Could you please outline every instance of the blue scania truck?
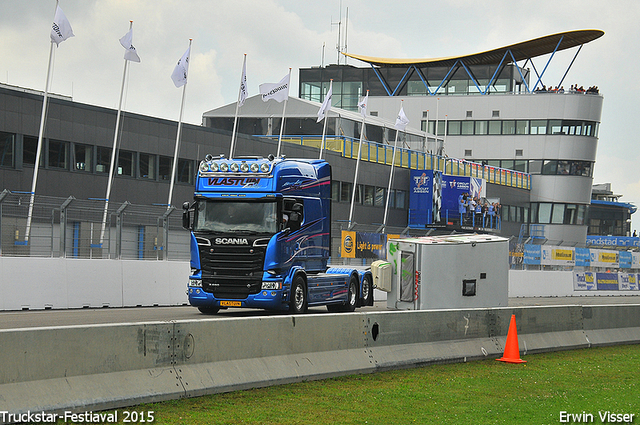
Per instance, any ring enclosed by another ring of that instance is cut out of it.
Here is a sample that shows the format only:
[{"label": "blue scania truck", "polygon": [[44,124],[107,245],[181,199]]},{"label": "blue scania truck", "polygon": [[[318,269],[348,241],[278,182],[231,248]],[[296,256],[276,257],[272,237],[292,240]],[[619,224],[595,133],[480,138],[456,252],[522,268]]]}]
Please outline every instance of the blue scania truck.
[{"label": "blue scania truck", "polygon": [[212,314],[230,307],[287,310],[295,314],[303,313],[311,306],[326,306],[329,311],[351,311],[360,306],[373,305],[373,280],[370,270],[350,267],[327,267],[331,249],[331,167],[325,160],[246,157],[232,159],[207,155],[199,165],[193,202],[185,202],[183,206],[183,228],[190,230],[191,271],[187,291],[189,302],[203,313]]}]

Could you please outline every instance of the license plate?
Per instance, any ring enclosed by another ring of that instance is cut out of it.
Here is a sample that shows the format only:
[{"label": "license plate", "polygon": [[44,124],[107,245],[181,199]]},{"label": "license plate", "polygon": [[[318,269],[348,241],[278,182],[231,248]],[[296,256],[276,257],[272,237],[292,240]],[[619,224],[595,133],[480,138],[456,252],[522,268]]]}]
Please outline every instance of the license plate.
[{"label": "license plate", "polygon": [[220,306],[225,307],[241,307],[242,303],[239,301],[220,301]]}]

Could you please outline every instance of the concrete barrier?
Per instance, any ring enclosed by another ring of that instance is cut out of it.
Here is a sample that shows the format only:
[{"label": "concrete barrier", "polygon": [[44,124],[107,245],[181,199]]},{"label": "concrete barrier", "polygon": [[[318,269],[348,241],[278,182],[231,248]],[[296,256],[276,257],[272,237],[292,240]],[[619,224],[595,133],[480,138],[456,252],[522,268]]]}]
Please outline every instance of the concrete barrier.
[{"label": "concrete barrier", "polygon": [[604,306],[557,306],[456,310],[360,312],[352,313],[292,316],[284,315],[231,319],[211,319],[134,324],[96,325],[0,330],[0,410],[15,413],[101,410],[163,400],[338,376],[417,366],[437,362],[454,362],[497,357],[503,354],[511,315],[516,314],[520,350],[522,354],[615,344],[640,342],[640,305],[608,305]]},{"label": "concrete barrier", "polygon": [[81,259],[16,257],[0,257],[0,310],[43,309],[61,309],[91,307],[114,307],[168,305],[182,305],[188,302],[185,292],[190,263],[183,261],[100,260]]}]

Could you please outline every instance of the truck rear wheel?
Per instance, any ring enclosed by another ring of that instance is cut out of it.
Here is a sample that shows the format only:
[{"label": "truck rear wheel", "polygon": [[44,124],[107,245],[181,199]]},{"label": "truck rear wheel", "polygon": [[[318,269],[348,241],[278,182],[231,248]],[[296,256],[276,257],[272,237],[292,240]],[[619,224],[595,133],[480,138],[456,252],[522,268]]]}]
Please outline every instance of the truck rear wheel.
[{"label": "truck rear wheel", "polygon": [[353,274],[350,278],[349,284],[347,304],[344,307],[344,311],[351,312],[355,311],[357,305],[358,299],[358,278]]},{"label": "truck rear wheel", "polygon": [[306,286],[304,278],[300,274],[294,278],[292,286],[290,306],[289,311],[294,314],[301,314],[306,312],[307,308],[307,295]]}]

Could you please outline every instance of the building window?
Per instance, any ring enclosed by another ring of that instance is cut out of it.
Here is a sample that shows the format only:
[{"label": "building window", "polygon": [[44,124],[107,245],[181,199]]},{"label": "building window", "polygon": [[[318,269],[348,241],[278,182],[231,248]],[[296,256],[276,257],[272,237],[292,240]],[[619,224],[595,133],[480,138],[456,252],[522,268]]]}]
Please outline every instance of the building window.
[{"label": "building window", "polygon": [[117,170],[117,174],[120,175],[132,177],[135,177],[134,168],[134,153],[129,151],[119,151],[118,154]]},{"label": "building window", "polygon": [[543,164],[542,173],[542,174],[549,175],[554,175],[557,173],[558,161],[554,160],[545,160]]},{"label": "building window", "polygon": [[374,206],[379,207],[385,206],[384,205],[386,201],[385,193],[385,189],[380,187],[376,187],[375,193],[375,197]]},{"label": "building window", "polygon": [[459,121],[449,121],[448,124],[447,134],[450,135],[460,135],[461,122]]},{"label": "building window", "polygon": [[519,157],[523,156],[523,150],[521,149],[516,149],[515,152],[515,156],[521,156]]},{"label": "building window", "polygon": [[[22,160],[23,164],[35,165],[36,156],[38,140],[36,137],[27,136],[23,136],[23,156]],[[42,152],[41,154],[40,163],[40,167],[44,166],[42,159]]]},{"label": "building window", "polygon": [[75,171],[81,171],[92,172],[93,146],[80,144],[74,144],[73,152],[74,156],[73,161]]},{"label": "building window", "polygon": [[502,130],[502,134],[509,135],[510,135],[516,134],[516,124],[514,120],[505,120],[504,122],[503,120]]},{"label": "building window", "polygon": [[340,200],[340,182],[338,181],[332,181],[331,184],[331,196],[332,202],[339,202]]},{"label": "building window", "polygon": [[160,156],[159,159],[159,176],[160,180],[164,180],[167,181],[171,179],[172,171],[172,157]]},{"label": "building window", "polygon": [[145,179],[156,180],[156,156],[154,155],[143,153],[139,153],[139,165],[140,177]]},{"label": "building window", "polygon": [[539,203],[538,214],[538,222],[542,224],[549,224],[551,221],[551,213],[553,204],[551,203]]},{"label": "building window", "polygon": [[464,135],[473,135],[474,133],[474,121],[462,121],[461,124],[461,134]]},{"label": "building window", "polygon": [[97,147],[96,162],[96,172],[101,173],[109,173],[111,150],[111,148],[103,147],[99,146]]},{"label": "building window", "polygon": [[525,135],[529,134],[529,121],[527,120],[520,120],[516,121],[516,134],[521,135]]},{"label": "building window", "polygon": [[475,134],[478,135],[484,135],[488,134],[488,121],[476,121],[475,126]]},{"label": "building window", "polygon": [[364,187],[364,202],[363,202],[365,206],[374,206],[375,191],[375,187],[366,185]]},{"label": "building window", "polygon": [[10,133],[0,132],[0,166],[5,167],[14,167],[14,160],[15,138],[15,134]]},{"label": "building window", "polygon": [[471,111],[466,111],[466,117],[468,118],[472,118],[473,116],[473,112]]},{"label": "building window", "polygon": [[398,190],[395,191],[396,194],[395,199],[395,208],[404,209],[406,209],[406,191]]},{"label": "building window", "polygon": [[343,202],[349,202],[351,201],[352,191],[352,183],[346,182],[342,182],[341,184],[341,188],[340,201]]},{"label": "building window", "polygon": [[464,156],[467,157],[471,157],[473,156],[472,151],[471,149],[465,149],[464,152]]},{"label": "building window", "polygon": [[194,162],[191,160],[183,159],[179,158],[178,160],[177,181],[183,183],[194,184],[194,174],[195,176],[194,167]]},{"label": "building window", "polygon": [[535,134],[542,135],[546,134],[547,122],[547,120],[531,120],[530,129],[530,134],[535,135]]},{"label": "building window", "polygon": [[501,126],[502,122],[498,120],[492,120],[494,121],[489,121],[489,125],[488,134],[493,135],[497,135],[501,134]]},{"label": "building window", "polygon": [[54,140],[49,140],[48,159],[48,166],[52,168],[68,169],[68,143],[66,142]]},{"label": "building window", "polygon": [[501,117],[500,116],[500,111],[498,110],[493,110],[492,113],[492,117],[497,118]]}]

